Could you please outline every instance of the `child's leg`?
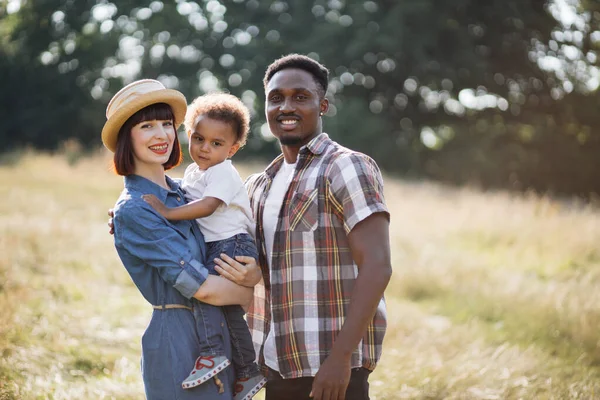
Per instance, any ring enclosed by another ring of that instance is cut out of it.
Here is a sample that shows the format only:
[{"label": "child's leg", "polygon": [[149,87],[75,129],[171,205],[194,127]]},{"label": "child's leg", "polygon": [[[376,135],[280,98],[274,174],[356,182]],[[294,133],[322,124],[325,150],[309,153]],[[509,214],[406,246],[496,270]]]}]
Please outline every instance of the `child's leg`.
[{"label": "child's leg", "polygon": [[225,356],[223,343],[224,339],[220,326],[215,326],[215,321],[219,321],[221,310],[217,307],[197,301],[193,302],[194,317],[195,317],[200,348],[200,355],[188,377],[181,383],[184,389],[192,388],[201,384],[212,378],[229,365],[230,361]]},{"label": "child's leg", "polygon": [[[231,338],[233,363],[236,368],[236,378],[247,378],[258,375],[260,372],[255,360],[256,358],[251,336],[246,322],[243,317],[244,312],[241,306],[235,305],[222,307],[228,324]],[[208,243],[209,251],[206,264],[210,264],[214,258],[218,258],[222,252],[233,258],[236,256],[250,256],[258,259],[256,247],[253,238],[247,234],[239,234],[230,238],[217,242]]]},{"label": "child's leg", "polygon": [[198,301],[194,301],[193,304],[194,305],[193,310],[196,323],[201,355],[212,356],[223,356],[225,355],[223,343],[224,339],[223,335],[218,327],[214,326],[214,322],[219,320],[221,310],[217,307]]},{"label": "child's leg", "polygon": [[236,372],[236,378],[249,378],[260,373],[258,366],[255,361],[255,353],[249,329],[243,316],[245,313],[242,307],[238,305],[224,306],[224,313],[229,327],[232,346],[232,359]]}]

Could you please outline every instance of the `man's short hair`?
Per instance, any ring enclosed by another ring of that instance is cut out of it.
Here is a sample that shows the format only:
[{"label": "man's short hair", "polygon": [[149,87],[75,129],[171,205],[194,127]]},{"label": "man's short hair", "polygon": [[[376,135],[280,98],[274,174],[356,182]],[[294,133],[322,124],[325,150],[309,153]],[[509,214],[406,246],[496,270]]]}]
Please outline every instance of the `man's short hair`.
[{"label": "man's short hair", "polygon": [[263,80],[264,88],[266,89],[268,83],[275,73],[285,69],[300,69],[306,71],[312,75],[320,90],[320,95],[324,97],[327,90],[329,70],[323,65],[307,56],[298,54],[289,54],[276,60],[269,65],[267,69]]}]

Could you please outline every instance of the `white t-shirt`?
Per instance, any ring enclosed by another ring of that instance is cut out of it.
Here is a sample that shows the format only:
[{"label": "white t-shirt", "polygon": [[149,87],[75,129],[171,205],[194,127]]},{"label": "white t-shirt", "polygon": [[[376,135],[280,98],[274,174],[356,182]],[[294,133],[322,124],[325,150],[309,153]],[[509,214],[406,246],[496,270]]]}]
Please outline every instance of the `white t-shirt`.
[{"label": "white t-shirt", "polygon": [[242,179],[230,160],[226,160],[205,170],[201,170],[194,162],[186,168],[181,184],[186,193],[186,200],[191,201],[208,197],[215,197],[223,202],[212,215],[196,220],[204,236],[206,243],[225,239],[241,233],[247,233],[254,236],[255,228],[247,192]]},{"label": "white t-shirt", "polygon": [[[292,179],[296,164],[289,164],[284,162],[274,178],[265,202],[263,214],[263,225],[265,244],[269,266],[269,271],[271,271],[271,263],[275,231],[277,227],[280,212],[287,190]],[[272,369],[279,371],[278,367],[273,324],[272,324],[264,344],[263,352],[265,359],[265,364]],[[272,282],[272,273],[270,273],[271,277]]]}]

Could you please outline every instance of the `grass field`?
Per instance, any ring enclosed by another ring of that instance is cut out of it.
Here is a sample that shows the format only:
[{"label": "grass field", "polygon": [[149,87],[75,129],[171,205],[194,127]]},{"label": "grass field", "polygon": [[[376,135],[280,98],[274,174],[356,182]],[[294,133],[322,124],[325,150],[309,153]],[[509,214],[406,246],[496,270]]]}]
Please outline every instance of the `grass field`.
[{"label": "grass field", "polygon": [[[382,361],[370,379],[373,399],[600,399],[600,210],[539,197],[449,188],[429,183],[410,183],[386,179],[386,197],[392,216],[393,279],[387,291],[389,326]],[[148,306],[137,291],[117,258],[106,224],[106,210],[112,206],[122,187],[122,179],[109,172],[107,156],[99,155],[70,166],[65,157],[27,154],[15,164],[0,169],[0,399],[143,399],[139,370],[140,338],[151,313]],[[244,175],[262,168],[257,165],[241,168]],[[182,169],[172,174],[180,177]]]}]

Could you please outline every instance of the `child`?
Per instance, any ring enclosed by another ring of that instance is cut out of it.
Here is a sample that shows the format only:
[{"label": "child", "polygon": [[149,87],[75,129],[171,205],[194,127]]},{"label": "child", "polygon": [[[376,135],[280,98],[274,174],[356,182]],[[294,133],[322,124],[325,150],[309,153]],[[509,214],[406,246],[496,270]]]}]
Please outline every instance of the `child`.
[{"label": "child", "polygon": [[[229,159],[246,141],[249,128],[249,111],[236,96],[223,93],[214,93],[198,97],[188,108],[184,123],[189,139],[189,152],[194,163],[187,167],[182,182],[182,187],[185,191],[188,204],[173,208],[166,207],[155,195],[143,196],[145,200],[165,218],[171,220],[183,220],[196,219],[207,243],[207,267],[214,273],[213,259],[224,253],[233,258],[237,256],[249,256],[258,258],[253,236],[254,224],[247,194],[243,181]],[[233,362],[236,370],[235,399],[250,399],[266,383],[257,366],[250,332],[243,317],[245,311],[238,305],[223,307],[229,327],[233,351]],[[230,364],[224,355],[215,355],[208,342],[193,371],[182,384],[184,388],[194,387],[206,381]],[[206,329],[201,322],[204,317],[195,313],[199,329]]]}]

